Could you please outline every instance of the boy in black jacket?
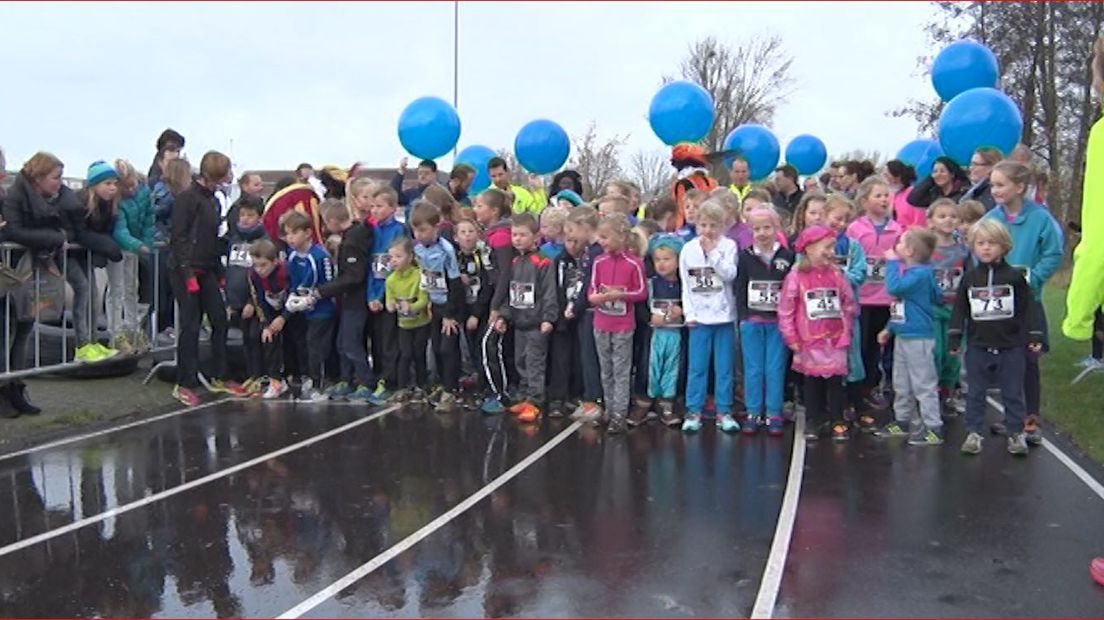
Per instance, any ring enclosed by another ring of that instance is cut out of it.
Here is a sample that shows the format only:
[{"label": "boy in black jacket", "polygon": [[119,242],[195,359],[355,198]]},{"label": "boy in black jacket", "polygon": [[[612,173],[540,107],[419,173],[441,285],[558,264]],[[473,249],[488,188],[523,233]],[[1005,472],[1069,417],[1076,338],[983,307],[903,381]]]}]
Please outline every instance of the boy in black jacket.
[{"label": "boy in black jacket", "polygon": [[[559,313],[550,340],[548,379],[549,417],[556,418],[565,416],[566,401],[580,394],[582,389],[582,371],[577,359],[577,320]],[[582,266],[585,247],[580,240],[568,237],[555,262],[558,304],[562,309],[575,299],[583,289],[584,276]]]},{"label": "boy in black jacket", "polygon": [[288,296],[288,277],[285,266],[280,259],[276,245],[265,237],[250,243],[248,252],[251,260],[251,268],[246,272],[247,298],[241,309],[242,328],[247,367],[250,376],[259,378],[253,389],[255,393],[259,390],[263,399],[275,399],[285,394],[289,390],[284,378],[282,327],[285,321],[281,314]]},{"label": "boy in black jacket", "polygon": [[1026,363],[1027,345],[1034,352],[1041,350],[1042,322],[1031,290],[1021,271],[1007,264],[1003,258],[1013,246],[1009,231],[995,218],[983,218],[970,228],[968,241],[978,264],[963,275],[956,297],[948,331],[950,353],[957,356],[965,332],[967,342],[966,367],[969,384],[966,418],[969,433],[961,449],[964,454],[979,454],[982,449],[982,432],[986,407],[986,393],[989,387],[999,384],[1008,432],[1008,452],[1021,457],[1029,452],[1023,430],[1025,406],[1022,378]]},{"label": "boy in black jacket", "polygon": [[365,332],[368,319],[366,290],[370,255],[373,244],[373,230],[359,221],[354,221],[345,203],[339,200],[326,200],[321,207],[322,218],[329,233],[341,237],[335,260],[337,276],[329,282],[319,285],[317,291],[318,297],[336,297],[338,302],[338,322],[337,348],[340,358],[340,381],[327,391],[332,400],[346,398],[351,401],[368,402],[373,392],[375,381],[368,363]]},{"label": "boy in black jacket", "polygon": [[259,353],[250,349],[258,344],[246,337],[245,320],[242,314],[243,307],[250,303],[251,294],[250,275],[253,263],[250,251],[251,245],[258,240],[268,238],[260,219],[264,203],[258,198],[244,196],[238,205],[238,218],[226,235],[227,257],[226,282],[225,294],[232,327],[236,323],[243,333],[243,345],[246,351],[248,379],[242,385],[253,394],[263,391],[262,381],[263,373],[260,365],[249,365],[249,359],[258,359]]},{"label": "boy in black jacket", "polygon": [[478,226],[473,220],[462,220],[457,222],[454,229],[456,254],[464,290],[464,312],[460,315],[462,319],[462,334],[467,346],[469,370],[477,376],[482,376],[481,334],[487,323],[491,298],[494,288],[490,280],[490,273],[487,262],[490,250],[481,240]]}]

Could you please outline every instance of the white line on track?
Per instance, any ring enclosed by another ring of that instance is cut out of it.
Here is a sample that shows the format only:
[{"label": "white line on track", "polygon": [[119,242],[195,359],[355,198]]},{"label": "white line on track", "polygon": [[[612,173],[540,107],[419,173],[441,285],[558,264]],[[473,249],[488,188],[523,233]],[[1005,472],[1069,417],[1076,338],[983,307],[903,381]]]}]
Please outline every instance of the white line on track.
[{"label": "white line on track", "polygon": [[772,544],[759,590],[750,617],[755,618],[771,618],[774,610],[782,579],[796,517],[802,482],[806,450],[806,443],[804,433],[806,421],[803,414],[796,417],[794,428],[794,438],[787,483]]},{"label": "white line on track", "polygon": [[531,454],[457,505],[429,523],[319,592],[277,617],[279,619],[292,619],[300,617],[346,588],[363,578],[432,534],[448,523],[468,510],[537,461],[576,431],[583,423],[575,421]]},{"label": "white line on track", "polygon": [[87,526],[150,504],[230,475],[319,442],[367,423],[398,409],[396,404],[367,416],[291,445],[208,475],[151,495],[141,499],[74,522],[29,538],[23,539],[0,548],[0,557],[4,556],[46,540],[60,536]]}]

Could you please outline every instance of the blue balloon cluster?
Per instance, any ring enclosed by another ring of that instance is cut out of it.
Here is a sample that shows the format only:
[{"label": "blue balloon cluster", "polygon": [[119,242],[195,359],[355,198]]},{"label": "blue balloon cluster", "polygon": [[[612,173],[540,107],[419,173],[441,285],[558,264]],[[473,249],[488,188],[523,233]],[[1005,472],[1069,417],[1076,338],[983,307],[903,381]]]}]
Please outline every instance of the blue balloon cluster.
[{"label": "blue balloon cluster", "polygon": [[936,158],[945,154],[937,141],[929,139],[916,139],[905,145],[897,154],[897,159],[914,168],[918,179],[923,179],[930,175]]},{"label": "blue balloon cluster", "polygon": [[454,148],[459,138],[461,130],[460,118],[451,104],[439,98],[428,96],[416,99],[403,110],[398,121],[398,133],[401,144],[406,151],[417,158],[431,160],[445,155]]},{"label": "blue balloon cluster", "polygon": [[1004,93],[992,88],[974,88],[959,94],[946,105],[941,113],[938,125],[939,142],[946,154],[961,165],[967,165],[976,149],[986,147],[994,148],[1008,155],[1018,143],[1023,131],[1023,120],[1020,111],[1014,102]]},{"label": "blue balloon cluster", "polygon": [[493,149],[483,145],[471,145],[461,150],[456,157],[456,163],[464,163],[473,167],[477,172],[469,191],[474,195],[487,189],[491,184],[488,167],[488,162],[497,155]]},{"label": "blue balloon cluster", "polygon": [[948,102],[958,95],[970,89],[983,87],[996,88],[999,77],[999,69],[996,57],[988,47],[972,40],[960,40],[945,47],[934,60],[931,70],[931,79],[936,92],[944,102]]},{"label": "blue balloon cluster", "polygon": [[748,162],[750,180],[756,181],[764,179],[770,175],[778,164],[780,155],[780,144],[774,134],[767,128],[758,124],[744,124],[731,131],[725,139],[722,147],[724,151],[735,151],[724,160],[730,169],[737,156]]},{"label": "blue balloon cluster", "polygon": [[677,81],[665,85],[656,93],[650,104],[648,118],[652,129],[664,144],[671,145],[687,142],[698,142],[708,134],[713,125],[715,114],[712,97],[704,88],[695,83],[687,81]]},{"label": "blue balloon cluster", "polygon": [[794,167],[800,175],[811,175],[821,171],[827,160],[827,150],[823,141],[816,137],[808,134],[802,134],[792,139],[785,149],[785,161]]},{"label": "blue balloon cluster", "polygon": [[549,120],[541,119],[532,121],[523,126],[516,136],[514,146],[515,154],[520,165],[531,173],[540,175],[555,172],[566,162],[570,151],[570,140],[565,130],[558,124]]}]

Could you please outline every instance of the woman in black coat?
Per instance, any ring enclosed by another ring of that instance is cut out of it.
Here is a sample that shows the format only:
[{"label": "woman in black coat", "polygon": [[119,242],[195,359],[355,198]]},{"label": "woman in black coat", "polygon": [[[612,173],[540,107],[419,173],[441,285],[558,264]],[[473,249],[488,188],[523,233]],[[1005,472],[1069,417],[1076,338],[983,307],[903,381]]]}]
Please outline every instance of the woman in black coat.
[{"label": "woman in black coat", "polygon": [[909,204],[916,207],[926,209],[931,203],[940,198],[948,198],[956,202],[960,200],[971,184],[964,170],[949,157],[941,156],[936,159],[932,169],[932,173],[914,187],[907,198]]}]

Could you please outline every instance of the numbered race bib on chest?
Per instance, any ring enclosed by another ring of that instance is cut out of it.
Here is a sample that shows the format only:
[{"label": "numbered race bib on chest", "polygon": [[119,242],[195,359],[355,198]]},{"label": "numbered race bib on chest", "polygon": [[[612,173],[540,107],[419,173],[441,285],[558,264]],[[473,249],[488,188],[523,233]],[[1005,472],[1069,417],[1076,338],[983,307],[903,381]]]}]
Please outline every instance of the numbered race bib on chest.
[{"label": "numbered race bib on chest", "polygon": [[905,305],[903,301],[894,299],[891,303],[890,308],[890,321],[896,323],[902,323],[906,322]]},{"label": "numbered race bib on chest", "polygon": [[[399,302],[407,302],[404,304],[400,303],[397,312],[397,316],[401,318],[413,318],[417,316],[417,313],[411,309],[415,299],[413,298],[400,298]],[[407,310],[403,310],[404,306]]]},{"label": "numbered race bib on chest", "polygon": [[1014,288],[1010,285],[998,285],[990,287],[971,287],[968,292],[968,297],[972,320],[979,321],[990,321],[1010,319],[1014,317],[1015,297]]},{"label": "numbered race bib on chest", "polygon": [[466,292],[466,301],[470,304],[475,303],[481,290],[481,280],[479,276],[469,276]]},{"label": "numbered race bib on chest", "polygon": [[722,283],[712,267],[707,266],[688,269],[690,291],[695,293],[708,294],[714,294],[722,291]]},{"label": "numbered race bib on chest", "polygon": [[511,308],[520,309],[531,309],[535,307],[535,285],[532,283],[511,281],[510,286],[509,300]]},{"label": "numbered race bib on chest", "polygon": [[804,291],[805,310],[808,320],[835,319],[842,318],[842,307],[839,292],[836,288],[817,288]]},{"label": "numbered race bib on chest", "polygon": [[[650,303],[650,310],[652,314],[664,317],[665,322],[672,314],[672,310],[677,307],[680,311],[682,307],[681,300],[677,299],[652,299]],[[679,320],[665,323],[667,327],[682,327],[685,323],[681,317]]]},{"label": "numbered race bib on chest", "polygon": [[[627,313],[627,305],[625,301],[621,300],[613,300],[600,305],[597,309],[604,314],[611,316],[625,316]],[[617,291],[624,292],[624,287],[610,287],[602,285],[599,292],[604,293]]]},{"label": "numbered race bib on chest", "polygon": [[747,297],[748,300],[747,305],[750,310],[769,312],[773,312],[777,311],[778,306],[782,290],[782,281],[763,281],[753,280],[748,282]]},{"label": "numbered race bib on chest", "polygon": [[935,270],[935,275],[937,284],[941,292],[948,294],[954,293],[957,289],[961,281],[964,271],[962,267],[957,267],[944,270],[943,269]]},{"label": "numbered race bib on chest", "polygon": [[447,293],[447,280],[443,271],[435,271],[422,269],[420,273],[420,283],[422,289],[431,294],[442,294]]},{"label": "numbered race bib on chest", "polygon": [[866,263],[867,282],[883,282],[885,279],[886,263],[885,259],[867,258]]},{"label": "numbered race bib on chest", "polygon": [[372,254],[371,267],[373,278],[378,279],[385,279],[391,272],[390,256],[386,253]]},{"label": "numbered race bib on chest", "polygon": [[250,245],[244,243],[231,245],[228,262],[229,266],[248,268],[252,268],[252,259],[249,253]]},{"label": "numbered race bib on chest", "polygon": [[581,271],[574,269],[566,272],[564,279],[565,298],[569,301],[577,298],[581,291],[583,284]]}]

